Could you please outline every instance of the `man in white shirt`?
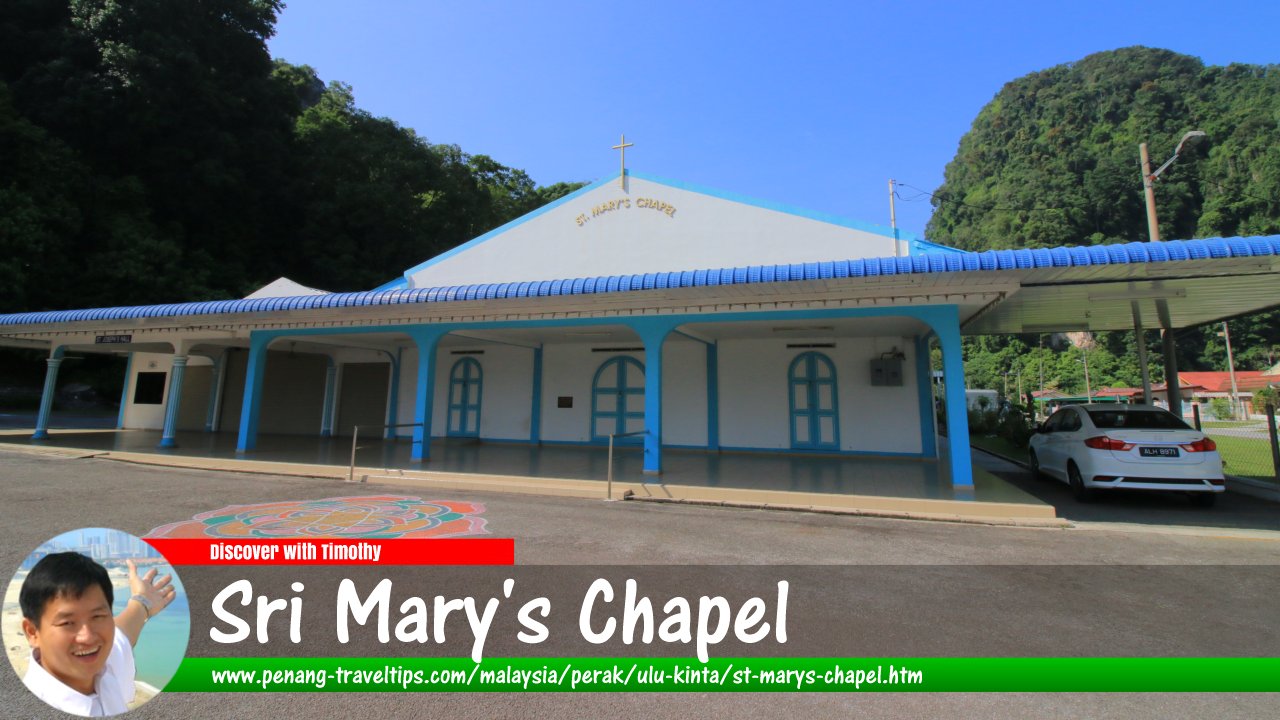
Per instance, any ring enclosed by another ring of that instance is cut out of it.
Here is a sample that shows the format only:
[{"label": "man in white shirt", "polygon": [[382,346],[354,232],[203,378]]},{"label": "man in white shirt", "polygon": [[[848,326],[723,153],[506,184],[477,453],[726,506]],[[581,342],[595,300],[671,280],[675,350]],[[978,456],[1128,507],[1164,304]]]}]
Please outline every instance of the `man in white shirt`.
[{"label": "man in white shirt", "polygon": [[133,561],[128,561],[131,598],[119,616],[111,615],[114,592],[107,570],[92,559],[74,552],[52,554],[39,561],[24,580],[19,599],[24,618],[22,627],[33,653],[23,682],[36,696],[64,712],[87,717],[104,717],[125,712],[134,697],[135,668],[133,649],[147,620],[171,603],[176,593],[168,575],[157,579],[154,568],[140,579]]}]

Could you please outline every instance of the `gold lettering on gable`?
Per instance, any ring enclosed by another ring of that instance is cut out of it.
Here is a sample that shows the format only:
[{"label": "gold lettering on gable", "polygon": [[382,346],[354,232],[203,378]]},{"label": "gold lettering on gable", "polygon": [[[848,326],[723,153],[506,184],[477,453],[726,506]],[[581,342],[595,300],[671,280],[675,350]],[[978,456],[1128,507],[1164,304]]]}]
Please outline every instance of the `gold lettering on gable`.
[{"label": "gold lettering on gable", "polygon": [[660,199],[641,197],[633,201],[629,198],[622,198],[606,201],[592,207],[589,212],[580,213],[575,219],[576,226],[583,227],[593,219],[633,208],[651,210],[660,212],[673,219],[677,209],[672,205]]}]

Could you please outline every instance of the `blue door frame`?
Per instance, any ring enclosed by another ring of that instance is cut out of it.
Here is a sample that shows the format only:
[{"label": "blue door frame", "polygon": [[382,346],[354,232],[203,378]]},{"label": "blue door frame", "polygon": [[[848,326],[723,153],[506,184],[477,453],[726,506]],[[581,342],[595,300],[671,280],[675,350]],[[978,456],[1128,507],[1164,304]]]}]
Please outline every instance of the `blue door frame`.
[{"label": "blue door frame", "polygon": [[[644,429],[645,413],[645,369],[643,364],[634,358],[626,356],[620,356],[605,361],[596,372],[592,384],[591,432],[593,442],[607,442],[609,434],[621,434]],[[615,439],[615,444],[641,444],[644,438],[636,436]]]},{"label": "blue door frame", "polygon": [[467,357],[457,361],[451,369],[448,395],[447,436],[452,437],[479,437],[481,402],[483,387],[483,374],[480,364],[473,358]]},{"label": "blue door frame", "polygon": [[840,446],[839,439],[837,385],[835,367],[829,358],[821,353],[810,351],[797,356],[790,365],[788,373],[791,445],[793,449],[826,450],[838,450]]}]

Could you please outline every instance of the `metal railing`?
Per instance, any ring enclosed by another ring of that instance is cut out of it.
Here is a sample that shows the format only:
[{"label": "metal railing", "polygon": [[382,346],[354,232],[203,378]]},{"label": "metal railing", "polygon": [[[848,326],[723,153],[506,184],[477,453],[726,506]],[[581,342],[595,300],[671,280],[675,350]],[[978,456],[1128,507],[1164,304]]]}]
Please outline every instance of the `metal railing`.
[{"label": "metal railing", "polygon": [[[607,461],[607,488],[606,499],[612,501],[613,461],[615,438],[628,437],[648,434],[646,429],[625,433],[611,433],[609,437]],[[355,482],[354,471],[357,452],[359,448],[358,443],[360,425],[353,425],[352,446],[348,474],[348,482]],[[364,428],[373,427],[383,430],[390,428],[411,427],[421,427],[425,423],[399,423],[370,426],[365,424]],[[424,430],[424,442],[430,442],[430,438]]]},{"label": "metal railing", "polygon": [[607,464],[607,491],[606,500],[613,500],[612,495],[613,465],[613,461],[614,441],[615,437],[627,437],[647,434],[647,430],[641,430],[625,433],[610,433],[609,438]]},{"label": "metal railing", "polygon": [[[354,482],[354,472],[356,453],[359,448],[358,441],[360,425],[353,425],[352,446],[348,477],[348,482]],[[400,423],[398,424],[388,424],[377,426],[366,425],[365,427],[374,427],[384,430],[389,428],[412,427],[422,427],[426,423]],[[424,442],[430,442],[429,436],[424,431]],[[398,439],[394,435],[392,439]]]}]

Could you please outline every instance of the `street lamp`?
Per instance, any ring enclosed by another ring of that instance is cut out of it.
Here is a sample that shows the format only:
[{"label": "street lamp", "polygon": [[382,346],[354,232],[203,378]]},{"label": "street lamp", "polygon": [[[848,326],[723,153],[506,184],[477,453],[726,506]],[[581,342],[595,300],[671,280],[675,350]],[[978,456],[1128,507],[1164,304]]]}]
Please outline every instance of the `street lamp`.
[{"label": "street lamp", "polygon": [[1178,159],[1184,148],[1195,144],[1202,140],[1206,135],[1203,131],[1193,130],[1184,134],[1178,144],[1172,157],[1155,171],[1151,173],[1149,156],[1146,142],[1140,144],[1140,153],[1147,210],[1150,240],[1156,241],[1160,240],[1154,193],[1154,181]]}]

